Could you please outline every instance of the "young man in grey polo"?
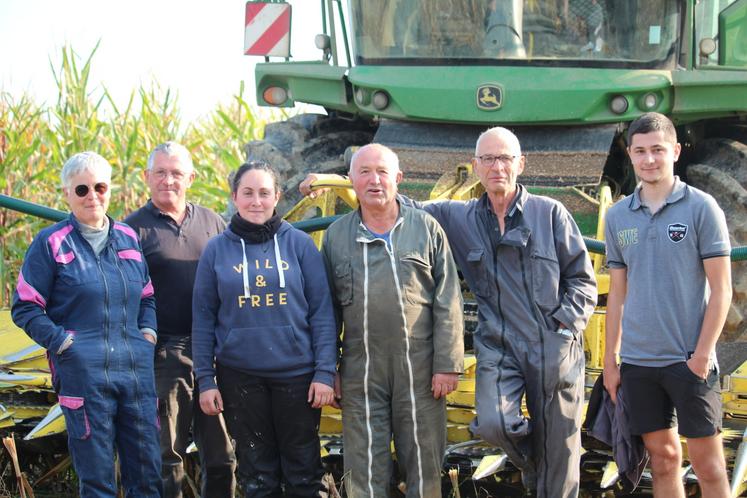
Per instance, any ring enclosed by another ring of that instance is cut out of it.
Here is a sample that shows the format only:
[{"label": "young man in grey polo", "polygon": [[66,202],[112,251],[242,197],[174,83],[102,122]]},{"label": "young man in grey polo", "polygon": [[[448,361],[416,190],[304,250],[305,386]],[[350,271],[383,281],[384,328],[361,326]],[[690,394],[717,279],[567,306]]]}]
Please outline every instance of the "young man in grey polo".
[{"label": "young man in grey polo", "polygon": [[604,385],[615,403],[618,387],[622,388],[632,433],[641,436],[651,457],[654,495],[669,498],[685,497],[680,471],[682,456],[678,433],[687,438],[689,459],[697,476],[704,497],[728,496],[729,490],[721,438],[721,403],[715,348],[731,302],[730,243],[724,214],[711,196],[682,182],[673,173],[681,148],[672,122],[660,113],[647,113],[632,123],[628,131],[628,152],[640,183],[633,194],[614,205],[606,216],[607,263],[611,271],[606,320],[606,348],[604,360]]}]

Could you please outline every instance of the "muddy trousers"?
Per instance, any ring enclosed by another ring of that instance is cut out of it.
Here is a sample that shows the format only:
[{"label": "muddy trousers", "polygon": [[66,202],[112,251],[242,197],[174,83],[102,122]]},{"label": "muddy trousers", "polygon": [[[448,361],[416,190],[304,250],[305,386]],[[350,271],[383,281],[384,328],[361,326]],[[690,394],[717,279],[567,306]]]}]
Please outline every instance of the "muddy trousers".
[{"label": "muddy trousers", "polygon": [[321,410],[312,408],[307,400],[312,374],[289,378],[266,378],[249,375],[218,364],[217,370],[217,382],[224,404],[224,415],[229,432],[236,442],[236,454],[238,462],[238,481],[247,498],[302,498],[319,497],[323,474],[318,433]]},{"label": "muddy trousers", "polygon": [[154,365],[157,395],[159,400],[160,442],[162,465],[161,472],[164,490],[164,498],[183,498],[182,488],[185,480],[184,462],[187,448],[193,437],[198,449],[202,479],[200,495],[204,498],[230,498],[234,497],[235,483],[234,475],[235,465],[234,451],[226,430],[222,415],[216,416],[205,415],[199,407],[199,397],[192,370],[191,336],[174,336],[160,335],[156,348]]},{"label": "muddy trousers", "polygon": [[[530,489],[535,488],[539,498],[556,498],[577,497],[579,490],[581,435],[580,430],[584,396],[584,355],[581,334],[566,337],[555,331],[544,331],[540,342],[526,342],[513,338],[502,341],[497,338],[475,335],[474,339],[477,361],[476,405],[477,417],[472,424],[473,433],[490,443],[503,449],[514,464],[521,470],[525,486]],[[521,400],[526,393],[527,418],[521,411]]]},{"label": "muddy trousers", "polygon": [[[367,396],[356,379],[343,379],[343,430],[345,475],[344,486],[349,498],[384,498],[391,495],[390,484],[393,468],[391,445],[393,439],[400,475],[406,484],[406,498],[437,498],[441,496],[441,471],[446,441],[446,422],[445,399],[434,400],[429,385],[418,378],[412,398],[410,388],[405,376],[395,377],[386,382],[374,379],[369,382]],[[414,425],[412,403],[414,397],[415,402]],[[429,378],[430,368],[425,376]]]}]

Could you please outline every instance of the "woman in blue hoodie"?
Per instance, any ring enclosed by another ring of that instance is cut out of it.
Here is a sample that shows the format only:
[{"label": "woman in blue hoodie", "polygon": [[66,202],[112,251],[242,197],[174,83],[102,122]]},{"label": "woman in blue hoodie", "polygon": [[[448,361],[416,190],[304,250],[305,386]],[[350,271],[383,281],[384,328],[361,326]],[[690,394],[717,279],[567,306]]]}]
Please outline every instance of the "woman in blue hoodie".
[{"label": "woman in blue hoodie", "polygon": [[322,259],[311,238],[281,219],[275,210],[280,195],[276,173],[267,163],[255,161],[240,166],[232,181],[232,197],[237,210],[225,232],[211,240],[200,258],[193,295],[193,362],[200,394],[200,406],[206,414],[215,415],[223,411],[229,432],[236,442],[239,481],[247,497],[264,496],[284,496],[319,497],[322,473],[318,428],[322,406],[334,402],[333,388],[336,369],[336,328],[328,283]]}]

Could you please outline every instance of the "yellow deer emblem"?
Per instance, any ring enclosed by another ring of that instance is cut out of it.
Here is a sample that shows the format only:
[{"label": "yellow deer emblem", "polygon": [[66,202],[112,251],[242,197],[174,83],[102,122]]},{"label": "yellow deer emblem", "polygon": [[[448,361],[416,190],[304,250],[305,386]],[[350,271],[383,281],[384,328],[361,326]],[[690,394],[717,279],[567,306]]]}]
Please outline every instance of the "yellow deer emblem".
[{"label": "yellow deer emblem", "polygon": [[501,107],[502,101],[502,93],[500,87],[493,85],[482,85],[477,90],[477,107],[483,110],[495,110]]}]

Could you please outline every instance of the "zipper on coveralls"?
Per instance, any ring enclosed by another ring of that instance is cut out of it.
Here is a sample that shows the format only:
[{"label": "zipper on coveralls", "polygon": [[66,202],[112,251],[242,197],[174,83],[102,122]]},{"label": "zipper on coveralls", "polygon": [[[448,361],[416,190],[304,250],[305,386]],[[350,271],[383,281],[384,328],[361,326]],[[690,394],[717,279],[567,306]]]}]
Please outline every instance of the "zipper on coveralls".
[{"label": "zipper on coveralls", "polygon": [[128,299],[128,293],[127,280],[121,267],[119,259],[115,258],[115,264],[119,272],[122,282],[124,291],[123,314],[123,318],[122,335],[123,341],[129,353],[131,361],[130,368],[132,375],[134,379],[136,399],[139,407],[140,403],[139,382],[135,367],[135,358],[134,353],[129,343],[126,332],[127,322],[127,309],[126,307]]},{"label": "zipper on coveralls", "polygon": [[[97,263],[97,267],[101,275],[104,286],[105,293],[104,295],[105,299],[104,304],[104,330],[105,358],[104,373],[107,387],[110,383],[109,372],[110,351],[109,338],[110,321],[109,310],[109,289],[105,273],[101,264],[101,254],[95,256]],[[104,250],[108,252],[110,248],[110,242],[108,242]]]},{"label": "zipper on coveralls", "polygon": [[[506,330],[506,322],[502,310],[500,298],[501,298],[501,292],[499,283],[497,279],[499,274],[498,261],[498,249],[500,245],[500,240],[493,250],[493,278],[495,285],[497,295],[496,302],[499,317],[501,321],[501,328],[499,337],[502,350],[502,354],[500,360],[496,366],[499,373],[499,381],[502,375],[503,364],[506,353],[506,344],[505,340]],[[510,437],[506,429],[505,418],[502,411],[498,410],[500,422],[500,429],[503,434],[505,441],[512,446],[514,451],[518,454],[524,454]],[[496,387],[499,398],[503,396],[497,383]],[[500,235],[502,239],[503,234]]]},{"label": "zipper on coveralls", "polygon": [[[540,343],[541,353],[541,359],[540,378],[542,386],[543,399],[548,399],[548,395],[546,391],[545,384],[546,364],[544,335],[542,331],[542,324],[544,320],[540,311],[535,301],[531,297],[527,276],[525,260],[523,252],[519,250],[519,256],[525,293],[526,298],[529,302],[531,308],[534,312],[537,323],[537,329]],[[547,420],[545,412],[545,405],[543,400],[541,413],[543,423],[543,427],[547,428]],[[547,455],[547,436],[543,441],[543,455]],[[545,476],[547,469],[547,463],[546,456],[543,456],[542,463],[545,468]],[[544,484],[546,496],[548,494],[546,478]]]},{"label": "zipper on coveralls", "polygon": [[[134,353],[129,343],[126,332],[127,328],[127,313],[128,291],[127,279],[121,267],[119,258],[115,256],[115,264],[122,280],[123,292],[123,304],[122,302],[123,315],[122,336],[124,344],[129,353],[131,362],[130,368],[134,382],[135,400],[138,410],[138,419],[136,423],[139,428],[138,433],[143,434],[143,428],[141,427],[144,415],[142,411],[141,400],[139,388],[139,381],[135,366],[135,360]],[[143,463],[140,459],[141,467],[141,474],[144,473]]]},{"label": "zipper on coveralls", "polygon": [[418,468],[418,491],[421,498],[424,496],[423,483],[422,459],[418,433],[418,426],[416,416],[416,409],[414,389],[414,379],[413,368],[410,355],[410,348],[409,333],[404,308],[404,304],[401,285],[398,272],[397,262],[394,256],[395,251],[394,244],[394,232],[402,223],[403,218],[399,218],[390,231],[390,245],[383,241],[386,251],[389,256],[392,271],[395,282],[404,328],[405,343],[406,347],[405,356],[407,361],[409,386],[410,390],[411,414],[413,426],[414,443],[416,448],[416,452]]},{"label": "zipper on coveralls", "polygon": [[130,346],[126,332],[127,322],[127,309],[128,293],[127,280],[121,267],[119,258],[115,258],[115,265],[118,269],[124,290],[123,305],[122,304],[123,312],[123,318],[122,335],[123,341],[129,353],[131,361],[130,367],[135,383],[135,391],[139,401],[139,386],[138,377],[136,373],[134,352]]},{"label": "zipper on coveralls", "polygon": [[502,311],[501,302],[501,289],[497,277],[499,273],[498,260],[498,248],[500,245],[500,241],[493,251],[493,262],[494,278],[497,297],[496,298],[497,309],[501,322],[501,329],[500,340],[501,346],[505,352],[506,347],[505,338],[505,319]]},{"label": "zipper on coveralls", "polygon": [[[368,239],[370,238],[356,238],[356,241],[367,245],[377,243],[382,243],[389,258],[394,280],[403,321],[409,379],[411,408],[411,415],[413,423],[414,443],[415,443],[418,466],[418,486],[419,496],[423,498],[423,482],[422,459],[418,435],[418,430],[416,416],[416,409],[414,397],[414,380],[410,358],[409,349],[409,338],[406,319],[404,315],[404,306],[397,267],[397,263],[394,254],[395,254],[393,236],[395,231],[402,223],[403,218],[399,218],[390,231],[390,238],[391,250],[386,241],[380,238]],[[366,373],[364,376],[364,391],[366,399],[367,419],[367,425],[369,421],[368,409],[367,378],[368,366],[369,360],[368,341],[367,336],[367,327],[364,333],[364,348],[366,352]],[[369,470],[369,490],[370,488],[370,481],[372,477]],[[370,437],[370,428],[368,429]]]}]

